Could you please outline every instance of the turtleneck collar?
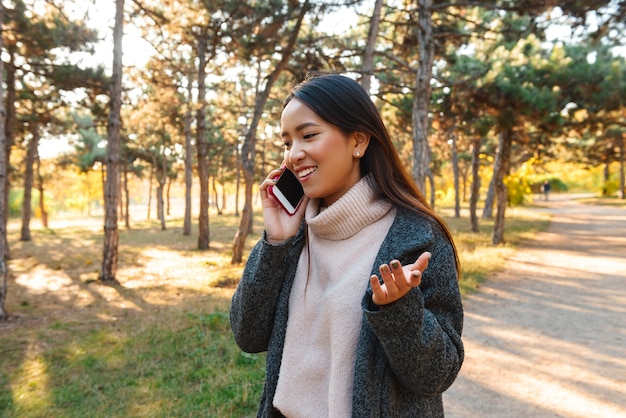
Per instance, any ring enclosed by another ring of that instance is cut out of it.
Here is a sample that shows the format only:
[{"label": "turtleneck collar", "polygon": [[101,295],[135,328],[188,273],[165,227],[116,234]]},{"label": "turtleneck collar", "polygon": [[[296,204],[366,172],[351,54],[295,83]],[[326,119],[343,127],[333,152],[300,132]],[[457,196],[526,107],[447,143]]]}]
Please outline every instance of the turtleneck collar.
[{"label": "turtleneck collar", "polygon": [[333,204],[321,211],[320,210],[321,199],[310,199],[305,212],[305,221],[315,234],[322,238],[332,240],[341,240],[349,238],[370,224],[385,216],[392,207],[390,203],[376,197],[375,193],[367,178],[363,178]]}]

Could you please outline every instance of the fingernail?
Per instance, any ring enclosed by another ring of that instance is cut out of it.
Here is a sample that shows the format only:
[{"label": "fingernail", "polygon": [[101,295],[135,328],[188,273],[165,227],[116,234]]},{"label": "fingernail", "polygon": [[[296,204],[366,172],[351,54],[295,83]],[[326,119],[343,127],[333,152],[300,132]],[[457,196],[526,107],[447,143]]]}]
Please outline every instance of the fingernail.
[{"label": "fingernail", "polygon": [[415,278],[419,278],[421,274],[420,271],[416,270],[412,272],[412,277]]},{"label": "fingernail", "polygon": [[390,263],[391,267],[395,269],[400,268],[400,264],[399,261],[395,260]]}]

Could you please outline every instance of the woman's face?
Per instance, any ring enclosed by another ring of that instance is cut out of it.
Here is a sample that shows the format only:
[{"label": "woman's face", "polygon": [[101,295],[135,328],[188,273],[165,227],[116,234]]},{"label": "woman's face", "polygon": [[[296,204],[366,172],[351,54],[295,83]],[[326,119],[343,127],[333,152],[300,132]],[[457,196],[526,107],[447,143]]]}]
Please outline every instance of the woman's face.
[{"label": "woman's face", "polygon": [[335,126],[328,123],[321,118],[301,101],[293,98],[284,109],[281,118],[282,137],[285,145],[285,160],[288,168],[294,172],[299,179],[308,197],[322,199],[324,205],[328,206],[332,204],[360,180],[359,159],[364,154],[370,139],[364,134],[355,132],[347,136]]}]

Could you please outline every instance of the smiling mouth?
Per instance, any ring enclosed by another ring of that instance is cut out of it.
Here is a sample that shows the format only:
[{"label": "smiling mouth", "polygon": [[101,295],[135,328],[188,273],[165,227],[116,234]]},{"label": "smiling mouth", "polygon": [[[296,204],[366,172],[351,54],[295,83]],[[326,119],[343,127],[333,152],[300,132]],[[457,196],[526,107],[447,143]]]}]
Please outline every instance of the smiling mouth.
[{"label": "smiling mouth", "polygon": [[298,172],[298,178],[302,179],[303,178],[311,174],[316,171],[317,171],[317,167],[310,167]]}]

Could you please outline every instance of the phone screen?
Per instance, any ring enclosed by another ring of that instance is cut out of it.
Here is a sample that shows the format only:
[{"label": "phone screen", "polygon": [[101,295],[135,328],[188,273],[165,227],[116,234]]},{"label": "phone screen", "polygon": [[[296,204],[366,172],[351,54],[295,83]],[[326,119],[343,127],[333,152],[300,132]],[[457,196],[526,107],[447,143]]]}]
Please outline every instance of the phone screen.
[{"label": "phone screen", "polygon": [[302,186],[294,174],[286,168],[272,189],[272,193],[274,194],[289,213],[294,213],[304,195],[304,193]]}]

